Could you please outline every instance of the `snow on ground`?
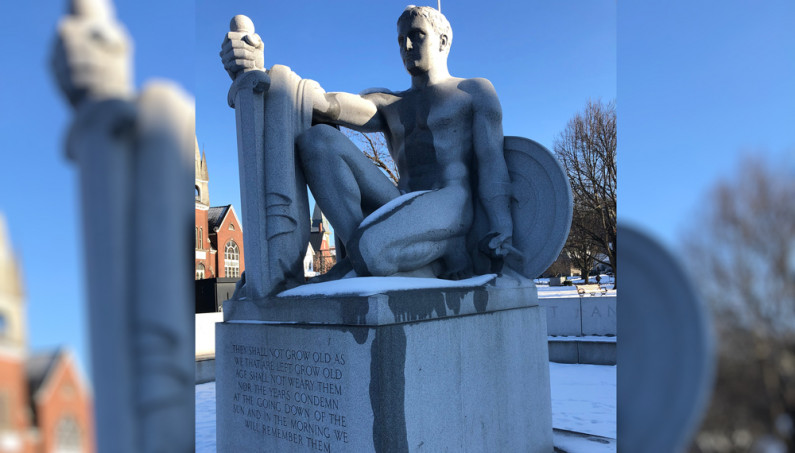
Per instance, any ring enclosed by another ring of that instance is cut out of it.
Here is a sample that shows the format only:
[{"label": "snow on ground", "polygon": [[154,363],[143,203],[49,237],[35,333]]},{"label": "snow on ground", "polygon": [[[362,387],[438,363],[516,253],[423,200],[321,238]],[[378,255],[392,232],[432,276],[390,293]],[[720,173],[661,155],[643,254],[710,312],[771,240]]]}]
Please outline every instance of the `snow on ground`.
[{"label": "snow on ground", "polygon": [[[577,289],[575,285],[580,285],[584,284],[584,280],[578,276],[571,276],[565,278],[573,283],[571,286],[548,286],[549,278],[539,278],[534,280],[537,286],[539,298],[550,298],[573,297],[578,297]],[[616,296],[616,292],[613,288],[614,281],[612,277],[605,274],[600,275],[600,285],[604,288],[608,289],[605,294],[594,294],[586,293],[583,297],[589,297]],[[595,277],[591,276],[589,284],[596,284]]]},{"label": "snow on ground", "polygon": [[553,427],[561,429],[616,439],[616,366],[550,363],[550,374],[552,401]]},{"label": "snow on ground", "polygon": [[[550,373],[552,400],[553,424],[554,428],[616,439],[616,366],[611,366],[550,363]],[[215,382],[196,385],[196,453],[211,453],[215,451]],[[589,453],[616,452],[615,442],[605,443],[605,439],[596,439],[570,435],[569,433],[555,432],[555,446],[569,453]]]},{"label": "snow on ground", "polygon": [[195,438],[195,452],[200,453],[215,453],[216,439],[215,382],[209,382],[204,384],[196,385],[195,390],[196,397],[195,402],[195,408],[196,412],[195,421],[195,427],[196,431]]}]

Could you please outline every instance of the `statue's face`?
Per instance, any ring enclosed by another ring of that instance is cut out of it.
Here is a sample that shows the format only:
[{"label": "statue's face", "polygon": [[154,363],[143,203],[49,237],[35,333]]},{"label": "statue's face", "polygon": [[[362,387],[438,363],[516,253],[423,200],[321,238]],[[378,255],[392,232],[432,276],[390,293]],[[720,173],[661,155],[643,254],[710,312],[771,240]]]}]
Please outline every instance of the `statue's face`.
[{"label": "statue's face", "polygon": [[398,25],[398,39],[401,57],[408,72],[413,75],[417,75],[429,71],[439,59],[445,57],[441,51],[440,38],[426,19],[420,16],[416,16],[408,20],[401,21]]}]

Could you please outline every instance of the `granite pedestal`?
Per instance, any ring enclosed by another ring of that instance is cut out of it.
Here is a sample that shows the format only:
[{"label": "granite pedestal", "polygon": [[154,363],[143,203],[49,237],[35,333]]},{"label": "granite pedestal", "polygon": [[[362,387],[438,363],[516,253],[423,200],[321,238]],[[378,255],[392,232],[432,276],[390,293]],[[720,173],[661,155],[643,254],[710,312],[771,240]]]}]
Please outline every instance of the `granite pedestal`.
[{"label": "granite pedestal", "polygon": [[534,287],[487,286],[397,290],[272,298],[267,300],[230,301],[224,305],[225,322],[217,324],[216,353],[217,451],[429,452],[496,451],[549,452],[553,451],[546,322]]}]

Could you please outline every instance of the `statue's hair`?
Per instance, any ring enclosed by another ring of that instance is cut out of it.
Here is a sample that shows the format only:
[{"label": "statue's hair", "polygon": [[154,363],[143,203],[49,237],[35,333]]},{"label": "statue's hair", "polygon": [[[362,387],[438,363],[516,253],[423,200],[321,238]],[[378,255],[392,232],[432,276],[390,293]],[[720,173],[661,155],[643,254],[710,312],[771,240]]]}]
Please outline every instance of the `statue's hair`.
[{"label": "statue's hair", "polygon": [[426,6],[422,6],[408,5],[398,19],[397,23],[400,24],[401,21],[410,19],[419,16],[425,18],[430,24],[439,36],[446,35],[448,39],[448,49],[450,48],[452,41],[453,35],[451,26],[449,22],[441,12],[434,8]]}]

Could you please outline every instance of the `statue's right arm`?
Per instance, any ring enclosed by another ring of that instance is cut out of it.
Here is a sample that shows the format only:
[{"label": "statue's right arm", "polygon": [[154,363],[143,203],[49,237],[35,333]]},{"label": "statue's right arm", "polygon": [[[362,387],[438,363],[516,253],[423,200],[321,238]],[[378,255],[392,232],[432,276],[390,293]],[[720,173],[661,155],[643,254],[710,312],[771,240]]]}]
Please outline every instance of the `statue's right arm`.
[{"label": "statue's right arm", "polygon": [[374,95],[357,95],[349,93],[339,92],[326,93],[319,87],[315,94],[313,107],[315,118],[323,122],[344,126],[362,132],[381,132],[383,120],[379,111],[378,97]]},{"label": "statue's right arm", "polygon": [[[322,122],[340,125],[363,132],[374,132],[382,130],[381,126],[382,121],[377,102],[382,98],[377,94],[356,95],[342,92],[328,93],[318,86],[313,95],[313,112],[315,119]],[[230,31],[225,36],[220,54],[225,69],[233,81],[242,73],[253,70],[264,70],[264,45],[258,34],[245,31]]]}]

